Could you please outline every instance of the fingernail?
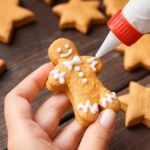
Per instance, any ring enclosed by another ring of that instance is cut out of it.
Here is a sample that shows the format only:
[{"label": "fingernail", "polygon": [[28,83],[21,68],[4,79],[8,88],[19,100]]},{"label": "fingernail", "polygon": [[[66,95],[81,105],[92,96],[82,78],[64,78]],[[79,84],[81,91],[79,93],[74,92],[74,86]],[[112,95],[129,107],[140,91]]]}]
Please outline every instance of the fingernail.
[{"label": "fingernail", "polygon": [[100,117],[100,121],[99,121],[101,125],[105,127],[106,128],[111,129],[114,125],[116,118],[116,113],[110,109],[107,109],[103,111]]}]

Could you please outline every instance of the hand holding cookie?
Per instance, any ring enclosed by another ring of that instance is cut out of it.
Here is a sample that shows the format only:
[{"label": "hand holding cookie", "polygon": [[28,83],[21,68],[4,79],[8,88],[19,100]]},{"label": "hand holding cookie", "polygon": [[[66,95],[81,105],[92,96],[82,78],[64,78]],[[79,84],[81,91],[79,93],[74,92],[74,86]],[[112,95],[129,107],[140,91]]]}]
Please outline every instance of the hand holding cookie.
[{"label": "hand holding cookie", "polygon": [[[8,132],[8,149],[14,149],[21,150],[22,148],[26,150],[34,150],[32,149],[39,150],[74,150],[78,148],[78,150],[92,150],[90,149],[98,150],[107,149],[109,144],[110,139],[115,125],[116,115],[112,110],[106,110],[102,112],[97,121],[87,128],[81,125],[75,120],[66,125],[61,131],[56,134],[57,129],[61,118],[71,105],[67,96],[61,93],[53,95],[52,97],[48,99],[39,107],[34,114],[31,108],[31,104],[34,99],[45,86],[46,79],[49,73],[53,68],[52,62],[42,66],[36,70],[27,77],[12,90],[8,93],[5,99],[5,116]],[[92,140],[90,139],[92,134]],[[23,138],[26,137],[26,140]]]},{"label": "hand holding cookie", "polygon": [[120,108],[120,105],[115,93],[110,91],[106,88],[103,85],[97,77],[96,74],[100,72],[102,68],[102,64],[101,60],[94,58],[96,57],[84,56],[79,56],[78,51],[76,47],[73,42],[69,41],[71,40],[61,38],[57,40],[52,43],[49,49],[49,56],[52,62],[56,65],[54,69],[50,72],[47,83],[47,88],[51,91],[63,92],[66,93],[70,100],[71,101],[76,118],[81,124],[87,126],[96,120],[101,110],[108,108],[112,109],[117,112]]}]

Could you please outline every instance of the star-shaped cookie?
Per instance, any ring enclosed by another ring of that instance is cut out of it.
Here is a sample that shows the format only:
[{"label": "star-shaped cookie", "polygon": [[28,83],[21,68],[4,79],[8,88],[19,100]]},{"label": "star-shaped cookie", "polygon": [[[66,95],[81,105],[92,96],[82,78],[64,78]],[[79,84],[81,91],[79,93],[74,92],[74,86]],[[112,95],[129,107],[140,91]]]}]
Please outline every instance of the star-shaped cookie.
[{"label": "star-shaped cookie", "polygon": [[129,88],[130,93],[125,95],[119,96],[119,99],[121,103],[121,109],[126,112],[125,121],[125,125],[126,127],[130,127],[141,123],[150,128],[150,88],[146,88],[135,82],[131,82]]},{"label": "star-shaped cookie", "polygon": [[125,54],[124,59],[124,65],[125,69],[131,71],[129,70],[133,70],[139,67],[140,66],[144,67],[145,69],[150,70],[150,34],[146,34],[148,35],[145,35],[134,44],[133,45],[129,47],[124,45],[120,45],[116,50],[119,52],[121,52]]},{"label": "star-shaped cookie", "polygon": [[52,4],[53,0],[45,0],[43,1],[47,4]]},{"label": "star-shaped cookie", "polygon": [[0,0],[0,41],[6,43],[8,43],[9,42],[11,38],[12,32],[14,28],[22,26],[30,22],[35,20],[35,16],[34,13],[26,9],[19,6],[19,0]]},{"label": "star-shaped cookie", "polygon": [[71,28],[75,28],[79,31],[83,33],[87,33],[88,30],[91,24],[100,24],[105,22],[106,20],[105,16],[98,10],[99,6],[99,2],[97,1],[92,1],[74,0],[70,0],[69,2],[64,4],[60,4],[54,7],[53,8],[53,12],[61,17],[60,22],[59,24],[60,28],[64,29]]},{"label": "star-shaped cookie", "polygon": [[103,0],[103,3],[106,8],[106,14],[109,16],[111,16],[117,12],[118,10],[123,8],[128,1],[129,0]]},{"label": "star-shaped cookie", "polygon": [[0,75],[6,68],[6,64],[4,60],[2,59],[0,59]]}]

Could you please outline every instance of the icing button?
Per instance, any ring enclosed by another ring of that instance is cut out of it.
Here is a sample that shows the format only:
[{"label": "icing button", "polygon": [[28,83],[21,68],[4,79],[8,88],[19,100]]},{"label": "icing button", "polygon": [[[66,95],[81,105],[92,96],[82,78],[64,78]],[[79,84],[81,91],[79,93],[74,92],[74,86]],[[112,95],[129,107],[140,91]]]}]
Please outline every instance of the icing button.
[{"label": "icing button", "polygon": [[84,75],[84,73],[83,72],[79,72],[78,76],[79,74],[79,77],[83,77]]},{"label": "icing button", "polygon": [[80,71],[80,67],[79,66],[75,66],[75,71],[78,71],[76,72]]},{"label": "icing button", "polygon": [[87,78],[83,78],[82,81],[83,83],[87,83],[88,82]]}]

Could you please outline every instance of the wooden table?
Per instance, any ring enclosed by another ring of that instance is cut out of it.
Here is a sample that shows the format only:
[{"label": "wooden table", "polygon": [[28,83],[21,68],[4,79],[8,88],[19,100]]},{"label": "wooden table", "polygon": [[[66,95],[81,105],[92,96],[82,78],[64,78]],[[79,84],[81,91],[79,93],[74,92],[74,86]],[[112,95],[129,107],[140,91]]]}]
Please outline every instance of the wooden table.
[{"label": "wooden table", "polygon": [[[60,37],[65,37],[70,39],[74,41],[78,47],[81,55],[94,55],[104,39],[108,32],[106,25],[97,26],[93,27],[87,35],[80,34],[80,33],[74,30],[70,30],[64,31],[58,29],[58,25],[59,19],[51,12],[51,8],[43,3],[42,0],[29,0],[31,1],[22,0],[21,5],[34,11],[37,17],[36,23],[31,24],[21,28],[16,31],[14,35],[13,40],[9,45],[0,44],[0,58],[4,58],[7,62],[8,70],[0,76],[0,148],[6,148],[7,142],[7,133],[4,118],[4,107],[3,109],[5,95],[18,83],[31,72],[41,65],[49,61],[47,54],[48,47],[52,41]],[[113,51],[108,54],[102,58],[104,62],[104,69],[100,75],[100,78],[106,87],[113,91],[115,91],[119,94],[127,92],[129,82],[133,80],[139,82],[144,85],[148,86],[150,83],[150,76],[149,72],[143,69],[140,69],[133,72],[128,72],[124,70],[123,65],[123,56]],[[117,119],[117,127],[112,139],[110,146],[110,150],[149,150],[150,148],[150,130],[141,125],[139,125],[130,129],[126,129],[124,125],[124,114],[120,112]],[[34,111],[44,102],[43,99],[46,100],[50,95],[47,89],[44,89],[33,104]],[[60,122],[62,123],[74,116],[71,110],[66,117]]]}]

